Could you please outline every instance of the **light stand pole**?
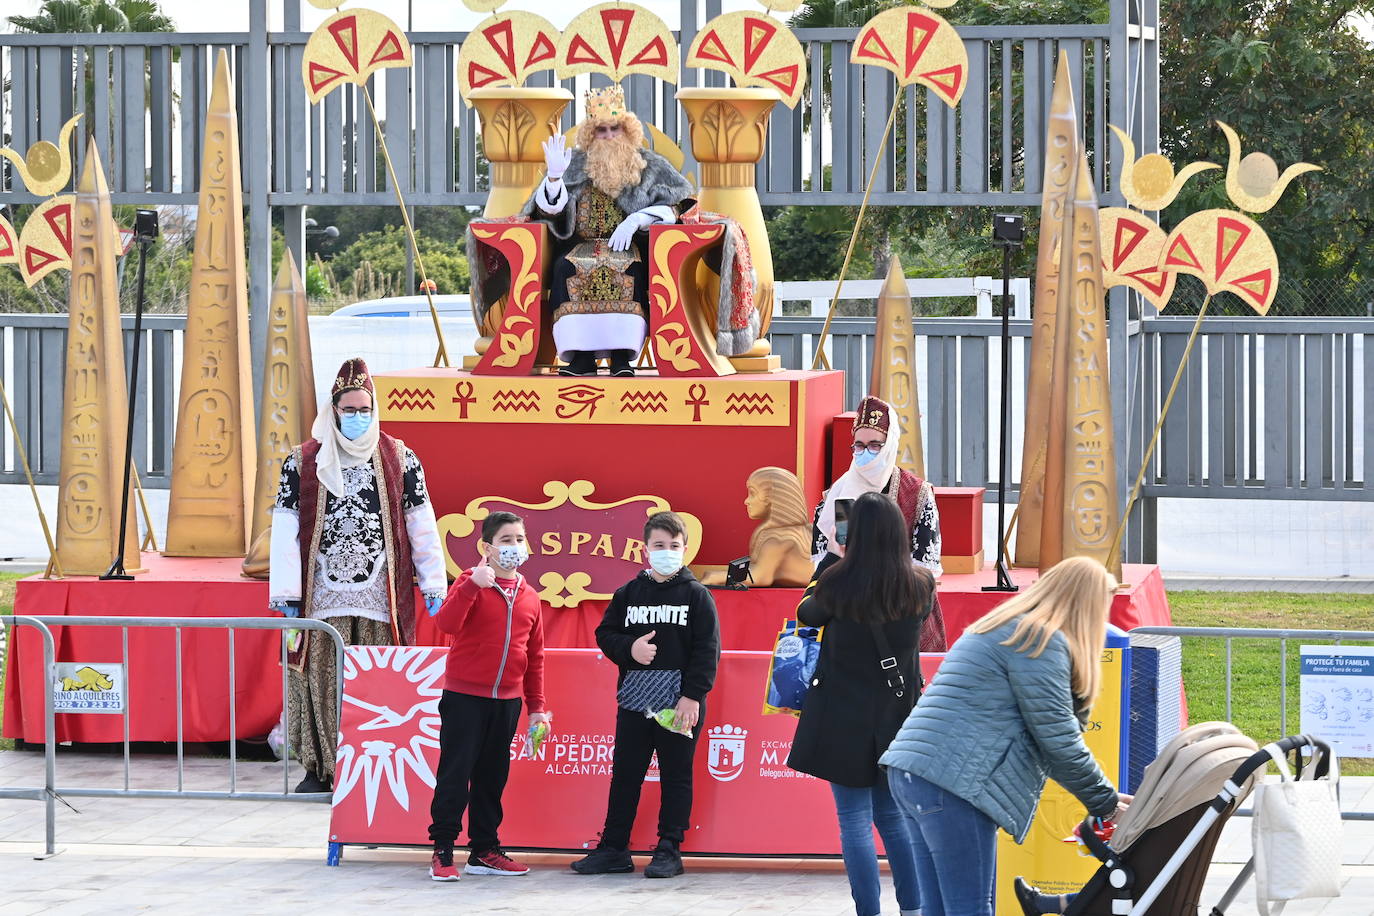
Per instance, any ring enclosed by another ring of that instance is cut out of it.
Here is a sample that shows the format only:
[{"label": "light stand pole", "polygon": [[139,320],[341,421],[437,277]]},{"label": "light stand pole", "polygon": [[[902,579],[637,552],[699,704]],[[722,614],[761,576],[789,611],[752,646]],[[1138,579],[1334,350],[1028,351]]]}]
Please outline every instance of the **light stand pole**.
[{"label": "light stand pole", "polygon": [[137,210],[134,236],[139,246],[139,264],[137,282],[135,318],[127,411],[125,460],[122,480],[120,525],[112,565],[100,580],[134,580],[125,570],[123,552],[127,527],[130,483],[132,471],[132,452],[134,432],[134,418],[140,363],[142,320],[145,297],[146,260],[148,247],[158,236],[158,216],[156,210]]},{"label": "light stand pole", "polygon": [[999,214],[994,217],[993,240],[1003,251],[1003,280],[1001,346],[1001,375],[998,506],[996,556],[996,584],[984,587],[982,591],[1015,592],[1018,588],[1011,580],[1006,565],[1004,552],[1006,491],[1007,481],[1010,474],[1009,459],[1011,377],[1010,292],[1011,258],[1013,249],[1019,249],[1024,242],[1024,224],[1021,216],[1006,214]]}]

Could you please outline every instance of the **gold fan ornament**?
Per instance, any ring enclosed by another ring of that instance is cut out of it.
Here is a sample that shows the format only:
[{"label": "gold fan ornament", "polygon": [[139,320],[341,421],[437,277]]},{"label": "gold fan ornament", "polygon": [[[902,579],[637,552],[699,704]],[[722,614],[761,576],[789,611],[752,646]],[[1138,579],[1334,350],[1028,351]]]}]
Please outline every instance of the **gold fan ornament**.
[{"label": "gold fan ornament", "polygon": [[601,73],[618,83],[630,74],[646,74],[676,85],[678,78],[676,63],[679,57],[677,44],[665,22],[652,12],[636,4],[613,2],[592,7],[575,17],[561,35],[557,49],[557,75],[562,80],[583,73]]},{"label": "gold fan ornament", "polygon": [[461,47],[456,65],[460,95],[468,105],[467,95],[471,90],[504,86],[521,86],[531,73],[555,67],[559,31],[550,22],[537,14],[518,11],[488,18],[472,29]]},{"label": "gold fan ornament", "polygon": [[412,63],[411,47],[402,29],[384,15],[370,10],[361,9],[342,12],[330,17],[313,32],[307,42],[302,62],[302,76],[309,101],[314,104],[345,82],[363,86],[374,73],[382,68],[410,67]]},{"label": "gold fan ornament", "polygon": [[1266,212],[1276,204],[1289,183],[1301,174],[1322,170],[1320,166],[1301,162],[1290,165],[1280,176],[1276,161],[1266,153],[1255,151],[1241,158],[1241,145],[1239,136],[1228,124],[1218,120],[1216,124],[1226,136],[1230,152],[1225,183],[1229,198],[1239,209],[1254,213]]},{"label": "gold fan ornament", "polygon": [[[784,13],[789,13],[798,9],[804,0],[759,0],[761,6],[770,11]],[[954,2],[954,0],[949,0],[949,2]]]},{"label": "gold fan ornament", "polygon": [[1134,143],[1129,134],[1114,125],[1109,125],[1122,145],[1124,153],[1120,182],[1120,189],[1127,202],[1142,211],[1162,211],[1177,197],[1187,180],[1200,172],[1221,167],[1211,162],[1197,162],[1189,164],[1176,174],[1171,160],[1159,153],[1151,153],[1136,159]]},{"label": "gold fan ornament", "polygon": [[929,88],[951,108],[957,105],[967,85],[968,58],[962,41],[952,25],[940,16],[919,6],[900,6],[875,15],[861,28],[851,54],[850,63],[878,66],[894,73],[901,88],[920,83]]},{"label": "gold fan ornament", "polygon": [[57,193],[65,187],[71,177],[72,159],[69,148],[70,135],[83,114],[77,114],[68,120],[60,130],[58,144],[43,139],[30,146],[26,156],[21,157],[17,151],[10,149],[0,149],[0,156],[10,161],[31,194],[42,197],[47,197]]},{"label": "gold fan ornament", "polygon": [[728,73],[738,86],[767,88],[778,91],[789,108],[795,108],[802,96],[806,81],[806,53],[793,33],[784,25],[763,14],[748,12],[733,12],[714,17],[700,30],[689,48],[686,66],[712,69]]},{"label": "gold fan ornament", "polygon": [[471,11],[480,13],[489,12],[493,12],[505,4],[506,0],[462,0],[464,6]]},{"label": "gold fan ornament", "polygon": [[1161,269],[1159,265],[1168,235],[1153,220],[1134,210],[1110,206],[1099,211],[1099,227],[1104,287],[1125,286],[1135,290],[1158,309],[1163,309],[1171,298],[1176,282],[1175,271]]},{"label": "gold fan ornament", "polygon": [[19,239],[19,268],[26,286],[32,287],[47,274],[59,269],[70,270],[72,249],[74,196],[69,194],[49,198],[31,212],[23,225]]},{"label": "gold fan ornament", "polygon": [[17,263],[19,246],[18,234],[11,223],[2,215],[0,215],[0,264]]}]

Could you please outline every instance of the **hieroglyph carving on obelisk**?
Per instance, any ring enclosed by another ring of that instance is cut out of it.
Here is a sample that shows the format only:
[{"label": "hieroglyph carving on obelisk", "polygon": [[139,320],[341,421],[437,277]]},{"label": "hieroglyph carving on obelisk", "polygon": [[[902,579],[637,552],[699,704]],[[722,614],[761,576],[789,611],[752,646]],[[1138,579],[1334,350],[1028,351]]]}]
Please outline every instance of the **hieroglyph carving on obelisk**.
[{"label": "hieroglyph carving on obelisk", "polygon": [[875,345],[870,393],[888,402],[899,418],[901,431],[897,465],[925,479],[923,447],[920,423],[919,392],[915,368],[916,346],[910,296],[899,259],[894,254],[890,259],[887,276],[878,300]]},{"label": "hieroglyph carving on obelisk", "polygon": [[[71,268],[56,546],[63,572],[68,575],[97,575],[108,570],[116,556],[128,406],[116,277],[115,233],[108,188],[97,149],[93,141],[89,144],[73,207]],[[123,540],[123,564],[130,572],[139,566],[137,522],[132,518]]]},{"label": "hieroglyph carving on obelisk", "polygon": [[205,131],[199,200],[168,517],[166,554],[180,556],[244,556],[248,547],[255,464],[252,397],[239,145],[227,55],[219,52]]}]

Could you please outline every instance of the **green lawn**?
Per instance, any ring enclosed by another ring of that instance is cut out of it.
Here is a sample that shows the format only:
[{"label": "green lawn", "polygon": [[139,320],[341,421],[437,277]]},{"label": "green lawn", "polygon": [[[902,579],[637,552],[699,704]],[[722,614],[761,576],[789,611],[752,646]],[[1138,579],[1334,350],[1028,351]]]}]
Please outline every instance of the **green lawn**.
[{"label": "green lawn", "polygon": [[[13,606],[15,597],[16,581],[28,574],[6,573],[0,573],[0,615],[9,615],[13,613]],[[3,659],[0,659],[0,722],[3,722],[3,705],[5,670]],[[0,750],[8,750],[13,748],[14,741],[0,738]]]},{"label": "green lawn", "polygon": [[[1374,630],[1374,596],[1352,594],[1228,593],[1181,591],[1168,594],[1175,625],[1245,628],[1281,628]],[[1280,712],[1281,643],[1277,640],[1236,640],[1232,643],[1232,713],[1230,720],[1261,744],[1285,734]],[[1226,673],[1224,640],[1205,638],[1184,638],[1184,676],[1191,722],[1226,719],[1225,694]],[[1299,732],[1299,640],[1290,640],[1287,645],[1287,734]],[[1354,775],[1374,775],[1374,760],[1343,759],[1341,771]]]}]

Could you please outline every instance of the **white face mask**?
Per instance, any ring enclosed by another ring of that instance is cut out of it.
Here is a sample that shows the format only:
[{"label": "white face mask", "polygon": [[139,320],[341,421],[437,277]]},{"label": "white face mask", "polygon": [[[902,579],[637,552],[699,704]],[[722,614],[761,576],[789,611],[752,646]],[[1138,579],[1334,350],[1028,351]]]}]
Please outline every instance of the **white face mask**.
[{"label": "white face mask", "polygon": [[682,568],[684,552],[680,550],[651,550],[648,555],[651,567],[661,576],[669,577],[677,573]]},{"label": "white face mask", "polygon": [[524,544],[516,544],[514,545],[502,545],[497,548],[497,556],[496,561],[499,566],[508,570],[516,569],[529,559],[528,550]]}]

